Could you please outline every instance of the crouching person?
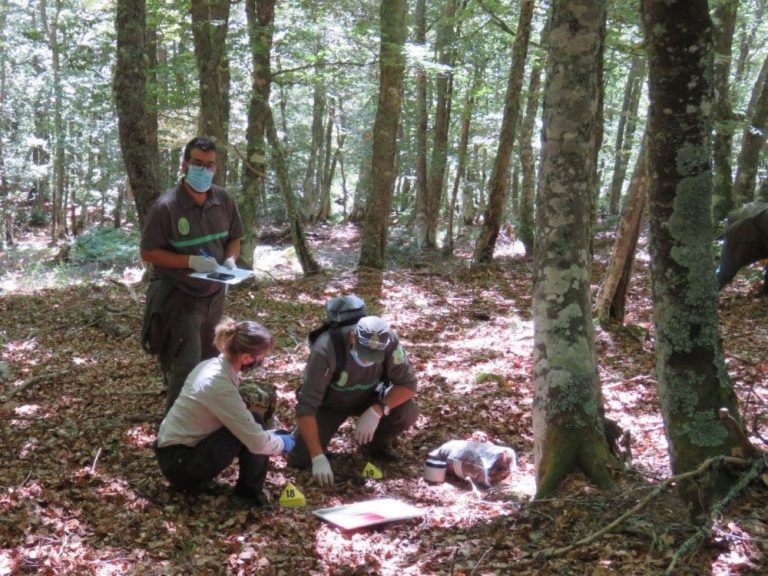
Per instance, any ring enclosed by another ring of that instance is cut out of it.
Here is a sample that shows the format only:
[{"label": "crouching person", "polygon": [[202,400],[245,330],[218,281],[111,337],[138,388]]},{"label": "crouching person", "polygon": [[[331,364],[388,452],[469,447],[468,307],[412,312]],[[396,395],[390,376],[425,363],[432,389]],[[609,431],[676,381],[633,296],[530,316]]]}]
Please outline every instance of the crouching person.
[{"label": "crouching person", "polygon": [[274,344],[271,334],[260,324],[250,321],[236,321],[225,317],[215,328],[214,344],[221,354],[197,365],[188,376],[178,397],[161,423],[157,441],[157,457],[161,471],[173,486],[183,491],[193,492],[198,491],[219,474],[237,457],[239,461],[239,475],[231,500],[236,505],[246,506],[263,504],[265,500],[262,490],[267,471],[270,455],[290,452],[294,444],[293,437],[263,430],[261,416],[250,411],[240,391],[240,374],[261,363]]},{"label": "crouching person", "polygon": [[[312,344],[302,387],[297,393],[296,411],[298,427],[295,450],[288,455],[288,465],[300,468],[311,467],[314,480],[323,487],[331,487],[334,482],[333,472],[325,451],[330,441],[342,424],[350,417],[358,417],[354,437],[357,444],[361,445],[368,456],[375,460],[397,460],[399,455],[393,450],[392,440],[414,424],[418,416],[418,407],[413,399],[417,388],[416,378],[397,336],[385,321],[375,316],[365,316],[355,324],[341,328],[337,337],[326,331]],[[344,353],[337,356],[334,339]],[[343,368],[337,369],[337,357],[342,359]]]}]

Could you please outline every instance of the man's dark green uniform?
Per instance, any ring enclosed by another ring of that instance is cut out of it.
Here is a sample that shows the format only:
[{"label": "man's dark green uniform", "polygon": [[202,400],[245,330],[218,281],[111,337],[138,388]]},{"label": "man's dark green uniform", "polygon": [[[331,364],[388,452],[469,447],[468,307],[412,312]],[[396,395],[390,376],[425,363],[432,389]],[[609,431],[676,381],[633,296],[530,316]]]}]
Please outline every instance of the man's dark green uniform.
[{"label": "man's dark green uniform", "polygon": [[[324,450],[342,423],[350,416],[358,416],[378,400],[382,391],[382,379],[385,373],[389,384],[402,386],[416,392],[418,382],[396,333],[391,330],[383,364],[361,367],[351,356],[350,332],[356,329],[355,324],[341,328],[342,342],[346,345],[345,364],[337,381],[332,381],[336,368],[336,356],[332,338],[328,332],[321,334],[311,347],[309,359],[305,368],[303,385],[297,393],[296,417],[315,415],[321,444]],[[373,438],[373,445],[382,445],[414,424],[419,414],[416,402],[411,399],[391,411],[390,415],[382,418]],[[295,447],[288,456],[288,462],[293,466],[304,468],[311,465],[307,447],[301,435],[297,434]]]},{"label": "man's dark green uniform", "polygon": [[[174,269],[156,266],[154,276],[147,290],[148,309],[145,315],[144,344],[148,349],[147,339],[153,334],[162,341],[153,346],[159,357],[167,390],[166,413],[178,395],[188,374],[200,361],[219,355],[213,344],[213,330],[223,313],[226,290],[225,284],[190,277],[191,270],[182,268]],[[212,186],[203,205],[196,204],[186,191],[181,181],[177,185],[159,198],[150,210],[145,222],[141,243],[141,250],[162,249],[185,255],[208,255],[220,262],[224,259],[226,243],[242,238],[243,230],[239,214],[233,201],[222,187]]]}]

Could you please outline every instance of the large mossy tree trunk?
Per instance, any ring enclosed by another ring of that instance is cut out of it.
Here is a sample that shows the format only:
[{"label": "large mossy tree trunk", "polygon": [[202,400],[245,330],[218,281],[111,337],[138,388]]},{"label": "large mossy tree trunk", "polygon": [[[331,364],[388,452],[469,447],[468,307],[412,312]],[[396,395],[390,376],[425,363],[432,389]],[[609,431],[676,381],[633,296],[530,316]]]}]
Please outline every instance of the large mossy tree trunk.
[{"label": "large mossy tree trunk", "polygon": [[371,188],[366,204],[359,263],[361,267],[383,269],[388,238],[389,218],[396,177],[397,134],[402,106],[402,92],[405,63],[404,49],[406,30],[407,0],[382,0],[380,10],[381,43],[380,48],[380,74],[378,106],[373,133],[373,147],[371,163]]},{"label": "large mossy tree trunk", "polygon": [[590,297],[590,276],[591,206],[597,184],[597,152],[601,142],[601,103],[602,64],[606,16],[604,0],[559,0],[553,3],[551,25],[547,38],[549,52],[544,100],[541,185],[537,200],[533,308],[534,330],[534,391],[533,414],[534,450],[538,498],[550,495],[569,473],[581,470],[599,486],[608,487],[612,482],[608,467],[615,463],[603,430],[602,400],[596,361]]},{"label": "large mossy tree trunk", "polygon": [[[710,167],[711,91],[708,70],[712,47],[712,25],[706,0],[672,3],[642,0],[641,11],[648,53],[650,114],[648,127],[649,215],[652,288],[654,308],[656,363],[659,394],[672,470],[676,474],[694,469],[709,457],[730,454],[736,444],[718,415],[718,410],[725,406],[737,419],[736,398],[725,367],[718,323],[716,280],[712,270],[711,210],[712,176]],[[695,507],[706,503],[710,496],[722,493],[731,480],[718,469],[704,483],[680,485],[681,496]]]},{"label": "large mossy tree trunk", "polygon": [[151,145],[150,130],[150,114],[147,108],[145,27],[146,23],[146,13],[145,0],[118,0],[116,14],[117,56],[113,86],[117,110],[120,145],[128,179],[128,183],[136,204],[139,225],[143,226],[144,218],[161,191],[158,178],[159,151]]},{"label": "large mossy tree trunk", "polygon": [[242,177],[243,189],[240,205],[240,212],[244,230],[244,236],[242,240],[240,259],[249,267],[253,265],[253,255],[258,238],[258,208],[266,176],[267,165],[266,132],[266,119],[271,89],[271,69],[270,60],[274,29],[274,14],[275,0],[246,0],[245,7],[248,26],[252,65],[251,95],[249,105],[246,132],[246,156],[244,160]]},{"label": "large mossy tree trunk", "polygon": [[505,99],[505,105],[496,156],[489,182],[489,200],[484,212],[483,224],[474,248],[473,261],[474,267],[492,262],[496,241],[502,224],[509,186],[509,168],[518,120],[522,87],[531,31],[531,25],[534,9],[534,0],[521,0],[520,13],[512,54],[512,60]]},{"label": "large mossy tree trunk", "polygon": [[213,182],[224,187],[227,181],[228,141],[230,106],[229,96],[230,84],[230,71],[227,53],[227,39],[230,8],[230,0],[191,0],[192,27],[194,42],[194,49],[199,76],[200,109],[199,126],[199,134],[210,138],[217,143],[217,169]]}]

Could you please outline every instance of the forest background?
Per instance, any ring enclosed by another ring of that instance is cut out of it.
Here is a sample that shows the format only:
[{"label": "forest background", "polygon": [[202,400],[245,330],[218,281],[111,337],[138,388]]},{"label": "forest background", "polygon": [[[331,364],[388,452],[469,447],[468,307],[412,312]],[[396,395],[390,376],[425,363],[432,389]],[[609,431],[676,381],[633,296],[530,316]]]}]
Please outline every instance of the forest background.
[{"label": "forest background", "polygon": [[[533,219],[547,166],[540,136],[551,47],[542,39],[559,3],[474,1],[419,2],[202,2],[157,4],[140,2],[8,2],[0,2],[0,160],[5,311],[29,310],[11,295],[69,284],[85,269],[98,283],[118,275],[125,302],[142,299],[132,286],[140,222],[152,200],[177,179],[181,147],[195,133],[208,133],[220,143],[218,176],[238,201],[248,230],[244,263],[263,270],[275,252],[264,245],[290,239],[289,270],[312,276],[323,266],[337,278],[285,285],[273,266],[261,278],[279,283],[270,301],[245,291],[233,309],[300,326],[312,325],[308,309],[284,311],[275,302],[289,295],[319,310],[325,297],[339,291],[359,291],[384,313],[406,301],[411,308],[434,300],[393,288],[419,285],[412,275],[431,274],[464,284],[476,324],[509,307],[488,303],[510,289],[529,295],[531,278],[552,263],[533,261],[534,237],[548,221]],[[764,44],[764,0],[693,4],[712,15],[713,185],[700,199],[709,218],[703,238],[709,247],[699,269],[714,271],[712,243],[730,210],[752,200],[768,200],[762,155],[768,98]],[[586,196],[574,196],[573,203],[587,209],[590,248],[604,251],[621,217],[638,219],[644,208],[625,201],[643,178],[642,144],[648,108],[646,48],[636,3],[614,2],[605,11],[599,90],[594,99],[602,104],[593,135],[593,175],[585,173]],[[17,402],[43,378],[56,387],[69,382],[62,370],[44,371],[31,360],[41,350],[27,338],[35,322],[8,322],[2,328],[8,369],[5,407],[19,421],[79,434],[44,416],[55,404],[29,414]],[[495,554],[500,567],[528,561],[507,535],[510,510],[502,505],[492,547],[453,548],[453,561],[437,555],[418,569],[454,572],[457,553],[469,572]],[[40,536],[23,545],[12,529],[6,566],[19,570],[84,560],[66,555],[73,541],[58,535],[58,553]],[[512,365],[477,372],[475,385],[497,382],[506,396],[533,397],[531,383],[506,389],[521,373],[534,374],[531,357],[546,338],[537,335],[534,345],[515,347]],[[39,492],[51,488],[22,475],[8,482],[6,510],[42,522]],[[625,319],[625,301],[633,258],[629,256],[613,275],[625,281],[601,299],[595,286],[586,285],[604,325]],[[298,571],[273,559],[267,549],[233,545],[240,536],[218,534],[232,570],[241,565]],[[497,439],[534,449],[531,425],[510,424],[510,407],[490,405]],[[735,381],[748,389],[749,437],[760,444],[764,376]],[[193,565],[199,550],[185,550],[182,560],[166,549],[146,563],[132,552],[113,567]],[[77,308],[83,330],[113,325],[109,307]],[[139,509],[175,511],[155,480],[139,498]],[[658,336],[649,315],[654,302],[645,292],[647,309],[633,318],[640,343]],[[96,474],[99,453],[72,474],[74,487],[106,482]],[[298,374],[301,354],[289,328],[281,367]],[[144,410],[130,416],[148,421],[132,429],[133,442],[147,449],[154,424]],[[604,432],[600,401],[587,411],[586,441]],[[331,570],[350,561],[348,548],[339,558],[307,560],[313,570]],[[409,562],[385,546],[383,558],[395,557],[394,567],[379,559],[370,572],[396,570]],[[487,267],[494,257],[516,255],[521,271]],[[624,565],[659,566],[653,545]],[[130,318],[109,337],[125,346],[133,329]],[[548,445],[552,456],[579,452],[560,438]],[[746,570],[761,556],[759,537],[741,565]],[[443,383],[431,363],[420,372],[433,387]],[[514,302],[524,324],[530,320],[530,299]],[[698,550],[712,535],[688,526]],[[598,257],[598,280],[605,286],[615,263],[602,267]],[[221,557],[202,555],[203,572],[222,562]],[[396,95],[397,113],[377,114],[391,104],[381,94]],[[510,324],[485,329],[504,342]],[[400,271],[394,276],[367,276],[370,268]],[[343,248],[325,259],[323,239]],[[521,457],[521,469],[533,477],[534,459]],[[212,540],[206,527],[190,537],[198,543]],[[400,68],[403,75],[386,89],[387,73]],[[600,396],[596,369],[587,393]],[[750,326],[759,326],[760,309],[750,308]],[[571,423],[586,415],[577,409],[562,419]],[[414,327],[409,342],[430,341]],[[104,555],[88,550],[89,562],[104,562]],[[344,273],[359,254],[360,271]],[[760,374],[760,355],[746,362]],[[758,533],[766,518],[759,516],[751,526]],[[361,243],[354,228],[335,224],[360,223]],[[587,352],[596,346],[583,328]],[[399,489],[410,494],[412,474]],[[665,554],[685,540],[670,539]],[[690,460],[672,472],[695,469]],[[124,453],[112,446],[115,466]],[[596,274],[590,259],[579,266]],[[289,404],[291,385],[280,387]],[[35,245],[44,230],[48,246]],[[136,374],[152,378],[151,365]],[[80,531],[76,545],[91,537]],[[172,548],[186,545],[165,537]],[[541,394],[548,389],[539,372]]]}]

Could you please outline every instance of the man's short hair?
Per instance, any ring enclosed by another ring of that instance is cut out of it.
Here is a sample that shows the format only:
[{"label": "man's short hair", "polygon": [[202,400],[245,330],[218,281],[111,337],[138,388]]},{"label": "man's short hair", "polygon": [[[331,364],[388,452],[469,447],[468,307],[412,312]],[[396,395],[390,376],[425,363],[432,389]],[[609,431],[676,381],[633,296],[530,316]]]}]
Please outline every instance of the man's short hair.
[{"label": "man's short hair", "polygon": [[216,151],[216,145],[214,141],[206,137],[195,137],[187,143],[184,149],[183,158],[184,161],[189,161],[191,157],[191,151],[194,149],[199,149],[203,151]]}]

